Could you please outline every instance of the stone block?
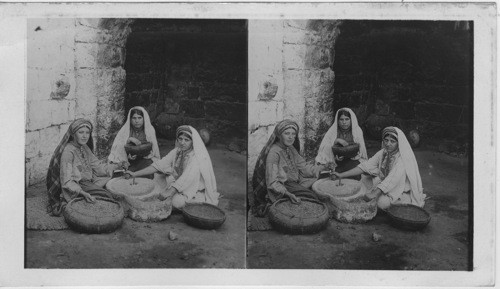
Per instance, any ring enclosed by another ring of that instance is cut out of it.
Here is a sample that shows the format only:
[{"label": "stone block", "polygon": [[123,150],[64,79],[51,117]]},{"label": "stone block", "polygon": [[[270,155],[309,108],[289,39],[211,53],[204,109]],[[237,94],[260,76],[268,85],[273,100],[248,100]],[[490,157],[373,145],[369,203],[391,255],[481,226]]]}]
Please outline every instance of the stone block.
[{"label": "stone block", "polygon": [[75,68],[97,68],[97,59],[99,44],[93,43],[75,43]]},{"label": "stone block", "polygon": [[101,20],[101,18],[77,18],[76,20],[79,25],[86,26],[94,28],[98,28]]},{"label": "stone block", "polygon": [[40,130],[40,136],[38,144],[39,151],[41,155],[51,155],[54,151],[62,138],[62,137],[66,131],[65,131],[61,134],[59,126],[53,126]]},{"label": "stone block", "polygon": [[187,89],[187,95],[189,99],[198,99],[200,96],[200,88],[197,86],[189,86]]},{"label": "stone block", "polygon": [[59,125],[73,120],[70,116],[69,110],[70,108],[70,103],[74,101],[62,100],[55,100],[51,102],[50,117],[51,125]]},{"label": "stone block", "polygon": [[283,20],[285,27],[290,27],[297,28],[303,30],[304,30],[307,28],[309,20]]},{"label": "stone block", "polygon": [[278,121],[282,120],[280,116],[282,117],[283,103],[281,102],[269,101],[271,102],[253,102],[249,104],[249,109],[248,122],[251,127],[255,128],[261,126],[266,126],[274,124]]},{"label": "stone block", "polygon": [[309,44],[311,40],[309,35],[304,29],[300,29],[293,27],[286,27],[283,32],[283,43],[286,44]]},{"label": "stone block", "polygon": [[375,104],[375,111],[374,113],[378,115],[385,116],[389,115],[391,111],[390,108],[389,104],[385,102],[380,99],[378,99]]},{"label": "stone block", "polygon": [[51,112],[53,108],[53,103],[58,101],[45,100],[40,101],[28,101],[26,111],[27,109],[27,130],[32,131],[44,128],[49,126],[52,124],[51,117]]},{"label": "stone block", "polygon": [[305,68],[305,63],[307,48],[309,48],[305,45],[299,45],[283,44],[283,65],[286,70],[294,69],[300,70]]},{"label": "stone block", "polygon": [[[284,90],[283,97],[287,102],[291,100],[299,100],[303,98],[306,92],[305,89],[305,79],[306,77],[304,71],[300,70],[287,70],[284,75]],[[279,100],[277,97],[275,100]]]},{"label": "stone block", "polygon": [[125,62],[125,49],[117,46],[105,44],[99,44],[97,55],[97,64],[99,67],[112,68],[123,67]]},{"label": "stone block", "polygon": [[26,132],[25,149],[25,158],[32,158],[38,155],[38,154],[40,150],[39,146],[40,142],[40,131],[34,131],[32,132]]},{"label": "stone block", "polygon": [[414,104],[413,102],[405,101],[407,102],[401,101],[395,101],[390,104],[391,109],[390,109],[395,115],[397,117],[404,119],[414,119],[415,117],[415,113]]},{"label": "stone block", "polygon": [[51,70],[48,71],[30,68],[27,68],[27,87],[26,96],[28,101],[33,100],[49,100],[51,91],[51,83],[53,74]]},{"label": "stone block", "polygon": [[238,103],[216,102],[205,102],[205,110],[207,117],[210,116],[217,117],[215,118],[231,121],[246,120],[247,116],[247,105]]},{"label": "stone block", "polygon": [[75,111],[75,117],[79,115],[95,115],[97,112],[97,99],[94,95],[90,97],[80,98],[76,100]]},{"label": "stone block", "polygon": [[195,100],[181,100],[180,105],[180,109],[184,112],[186,116],[197,118],[203,118],[205,115],[205,110],[204,103],[203,101]]},{"label": "stone block", "polygon": [[330,59],[331,55],[330,48],[323,46],[319,46],[313,45],[315,46],[308,46],[305,56],[305,62],[304,67],[309,68],[322,69],[330,67],[330,63],[334,61]]},{"label": "stone block", "polygon": [[78,69],[75,71],[76,79],[75,86],[75,90],[76,98],[78,99],[90,97],[95,97],[96,95],[98,81],[98,77],[97,70],[91,69]]},{"label": "stone block", "polygon": [[449,105],[441,104],[437,104],[415,103],[415,111],[417,119],[423,120],[427,120],[436,122],[453,123],[459,122],[462,115],[462,107],[460,106]]}]

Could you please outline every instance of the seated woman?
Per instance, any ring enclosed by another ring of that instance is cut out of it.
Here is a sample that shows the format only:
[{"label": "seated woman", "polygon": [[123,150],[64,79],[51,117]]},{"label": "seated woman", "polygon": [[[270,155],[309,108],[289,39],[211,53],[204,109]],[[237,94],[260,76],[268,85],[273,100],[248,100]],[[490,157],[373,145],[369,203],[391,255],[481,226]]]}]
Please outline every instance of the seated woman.
[{"label": "seated woman", "polygon": [[[137,171],[147,167],[152,164],[154,160],[160,160],[160,154],[155,132],[154,128],[151,124],[149,116],[146,110],[143,107],[137,106],[130,109],[125,123],[115,137],[108,160],[112,163],[125,163],[124,167],[130,171]],[[127,144],[139,145],[146,142],[152,142],[152,150],[148,156],[143,157],[127,154],[124,147]],[[153,175],[145,176],[152,179]]]},{"label": "seated woman", "polygon": [[176,132],[176,147],[160,160],[155,160],[153,164],[144,169],[134,172],[130,171],[126,171],[126,178],[143,176],[158,172],[165,174],[162,185],[160,183],[161,191],[159,197],[160,201],[172,196],[172,207],[179,209],[184,207],[186,203],[200,202],[218,205],[219,194],[217,191],[216,182],[210,157],[202,140],[197,131],[192,126],[183,125],[178,128]]},{"label": "seated woman", "polygon": [[344,178],[365,173],[373,176],[362,183],[367,192],[364,199],[368,201],[377,198],[377,204],[380,209],[385,210],[389,208],[391,204],[412,204],[420,207],[424,206],[426,196],[423,192],[422,184],[417,162],[413,152],[403,132],[399,129],[395,127],[387,127],[382,131],[383,143],[383,148],[367,161],[346,172],[340,173],[335,172],[334,175],[339,178]]},{"label": "seated woman", "polygon": [[122,164],[108,164],[99,161],[93,153],[92,124],[87,119],[76,119],[70,126],[54,153],[51,159],[47,176],[46,181],[49,200],[49,204],[47,209],[49,213],[56,216],[60,215],[67,202],[78,196],[82,196],[89,202],[95,202],[94,196],[100,196],[111,197],[108,191],[103,188],[111,176],[113,170]]},{"label": "seated woman", "polygon": [[288,198],[295,203],[301,202],[299,197],[304,197],[317,199],[317,195],[310,189],[313,183],[316,181],[320,171],[324,169],[323,165],[308,164],[305,160],[299,153],[300,150],[298,136],[299,128],[297,123],[291,120],[284,120],[277,124],[272,135],[262,150],[256,163],[252,180],[254,200],[253,213],[258,216],[263,216],[267,214],[267,210],[269,205],[282,198]]},{"label": "seated woman", "polygon": [[[356,116],[352,110],[348,108],[341,108],[336,112],[334,124],[330,128],[325,135],[320,145],[316,158],[316,162],[322,164],[328,164],[334,171],[339,173],[347,171],[359,165],[361,161],[368,159],[362,131],[358,124]],[[351,158],[346,158],[342,156],[334,155],[332,149],[333,146],[345,146],[357,143],[359,144],[359,150],[357,155]],[[352,178],[359,180],[361,176],[356,176]]]}]

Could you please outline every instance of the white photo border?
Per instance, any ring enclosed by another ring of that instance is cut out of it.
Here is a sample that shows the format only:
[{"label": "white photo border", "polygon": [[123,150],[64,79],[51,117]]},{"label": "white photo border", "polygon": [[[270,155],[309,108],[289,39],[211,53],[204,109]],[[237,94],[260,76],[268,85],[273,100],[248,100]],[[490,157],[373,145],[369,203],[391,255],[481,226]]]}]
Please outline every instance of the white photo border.
[{"label": "white photo border", "polygon": [[[0,286],[173,286],[178,285],[211,286],[221,285],[230,286],[242,285],[255,286],[265,285],[284,286],[417,286],[434,287],[439,286],[456,287],[491,286],[495,283],[496,229],[498,225],[496,221],[496,144],[498,139],[496,117],[497,57],[497,9],[495,3],[406,3],[402,2],[384,3],[328,3],[324,2],[312,3],[271,3],[267,2],[251,3],[79,3],[52,4],[46,3],[3,3],[0,7],[0,56],[2,66],[0,73],[0,113],[3,117],[6,132],[0,146],[1,161],[0,174],[2,181],[0,208]],[[428,271],[305,270],[209,269],[24,269],[25,240],[24,219],[24,161],[26,62],[26,36],[27,18],[58,18],[190,18],[265,19],[340,19],[361,20],[368,19],[391,20],[453,20],[474,21],[474,171],[474,235],[473,260],[474,268],[472,272]]]}]

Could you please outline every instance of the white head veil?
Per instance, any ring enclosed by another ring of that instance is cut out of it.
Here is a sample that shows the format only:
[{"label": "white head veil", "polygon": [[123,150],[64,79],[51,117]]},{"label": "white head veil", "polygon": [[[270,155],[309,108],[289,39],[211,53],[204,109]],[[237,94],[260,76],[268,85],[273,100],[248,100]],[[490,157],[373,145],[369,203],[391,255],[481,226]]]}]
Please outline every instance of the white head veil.
[{"label": "white head veil", "polygon": [[357,118],[355,114],[351,109],[347,108],[342,108],[337,110],[333,124],[324,136],[319,148],[318,153],[315,159],[317,163],[323,164],[332,163],[336,163],[333,153],[331,149],[337,136],[338,120],[338,116],[339,112],[343,110],[349,112],[351,116],[351,126],[353,137],[354,142],[359,144],[359,151],[361,159],[368,159],[364,140],[362,131],[358,124]]},{"label": "white head veil", "polygon": [[423,207],[425,203],[425,198],[426,196],[423,192],[421,177],[419,171],[417,162],[415,156],[411,147],[405,135],[399,128],[395,127],[389,127],[382,130],[385,131],[388,129],[393,129],[397,132],[398,140],[398,146],[401,157],[403,161],[407,177],[410,183],[411,189],[411,204]]},{"label": "white head veil", "polygon": [[160,154],[155,132],[150,120],[149,115],[144,108],[139,106],[135,106],[130,109],[125,123],[119,131],[116,136],[112,146],[110,154],[108,157],[109,162],[118,163],[124,161],[128,161],[127,155],[124,147],[130,135],[130,130],[131,128],[130,123],[131,111],[135,109],[139,109],[143,112],[144,124],[144,129],[146,136],[147,141],[152,143],[153,158],[160,159]]},{"label": "white head veil", "polygon": [[204,143],[196,129],[191,126],[187,126],[191,131],[193,144],[193,148],[196,162],[200,169],[201,174],[204,180],[205,186],[205,190],[206,202],[214,205],[218,205],[220,195],[217,191],[216,181],[211,160],[207,150]]}]

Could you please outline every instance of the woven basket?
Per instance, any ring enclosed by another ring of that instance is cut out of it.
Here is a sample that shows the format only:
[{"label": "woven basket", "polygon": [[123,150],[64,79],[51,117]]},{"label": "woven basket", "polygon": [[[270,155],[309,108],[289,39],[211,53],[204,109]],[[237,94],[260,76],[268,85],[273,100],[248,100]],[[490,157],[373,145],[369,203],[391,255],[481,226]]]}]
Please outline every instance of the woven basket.
[{"label": "woven basket", "polygon": [[185,206],[182,211],[185,221],[190,225],[198,228],[211,230],[219,228],[224,222],[226,218],[224,211],[218,207],[214,205],[206,203],[190,203]]},{"label": "woven basket", "polygon": [[357,143],[352,144],[347,146],[336,146],[338,145],[332,146],[332,151],[334,155],[343,156],[349,158],[355,157],[357,154],[359,150],[359,144]]},{"label": "woven basket", "polygon": [[130,143],[128,143],[124,146],[126,153],[132,155],[136,155],[140,157],[148,156],[150,153],[152,149],[152,143],[150,142],[146,142],[139,145],[135,145]]},{"label": "woven basket", "polygon": [[102,197],[96,197],[96,203],[88,203],[84,198],[80,197],[72,200],[66,205],[63,215],[68,225],[73,229],[80,232],[91,233],[104,233],[111,232],[119,228],[122,224],[124,217],[124,211],[120,203],[110,199]]},{"label": "woven basket", "polygon": [[395,205],[391,205],[387,212],[392,224],[396,227],[406,230],[411,230],[413,231],[422,229],[427,226],[431,218],[429,213],[424,209],[414,205],[406,204],[397,204]]},{"label": "woven basket", "polygon": [[[300,204],[294,204],[288,199],[283,198],[279,200],[272,205],[269,210],[269,220],[272,226],[278,231],[291,234],[311,234],[316,233],[326,228],[329,218],[328,209],[326,205],[316,200],[306,198],[302,198]],[[306,215],[297,215],[286,210],[284,206],[304,206],[308,204],[306,203],[318,205],[319,209],[317,213]]]}]

